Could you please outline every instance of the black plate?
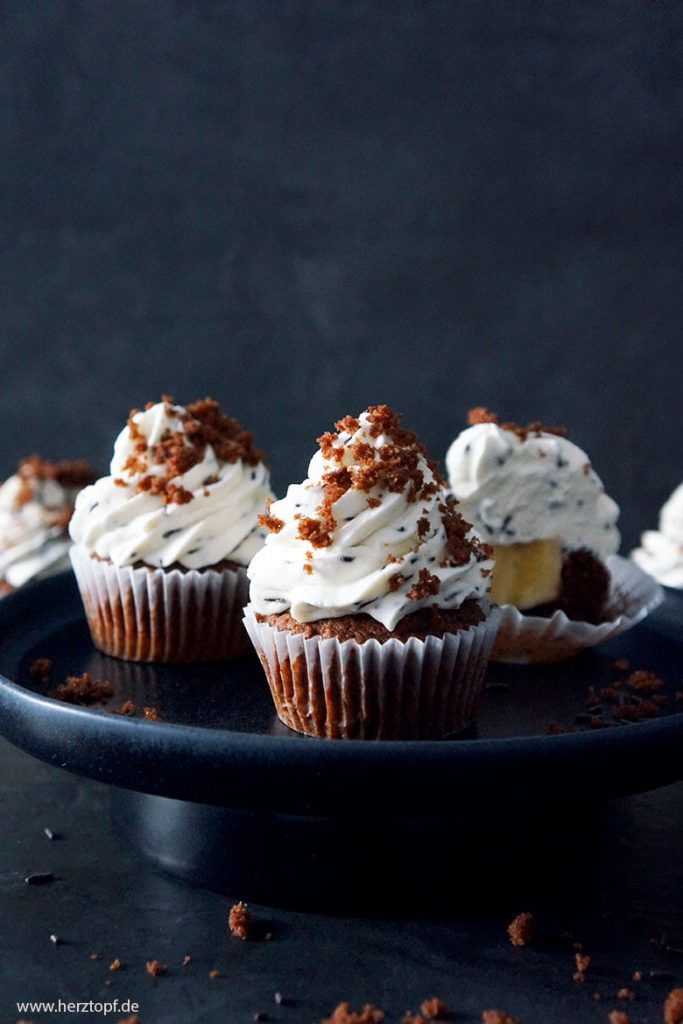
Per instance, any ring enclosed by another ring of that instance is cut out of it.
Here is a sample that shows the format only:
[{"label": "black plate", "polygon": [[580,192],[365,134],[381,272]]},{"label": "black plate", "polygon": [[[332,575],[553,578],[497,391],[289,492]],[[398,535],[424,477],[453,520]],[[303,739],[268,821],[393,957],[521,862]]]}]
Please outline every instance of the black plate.
[{"label": "black plate", "polygon": [[[445,741],[341,741],[308,739],[290,732],[276,720],[262,669],[253,655],[227,665],[151,666],[119,661],[100,654],[92,647],[73,575],[65,574],[30,586],[0,601],[0,733],[38,758],[80,774],[141,792],[227,807],[298,814],[381,811],[418,816],[447,816],[469,800],[529,801],[588,795],[598,799],[634,793],[672,782],[683,776],[683,705],[675,696],[683,687],[683,601],[671,594],[659,611],[622,638],[564,664],[545,667],[492,666],[475,730],[463,738]],[[604,686],[614,678],[614,659],[626,657],[634,668],[650,668],[666,679],[669,702],[656,719],[598,729],[584,728],[587,686]],[[38,656],[54,660],[52,685],[85,671],[111,682],[116,693],[106,706],[84,709],[50,699],[30,676],[29,667]],[[107,712],[130,698],[138,707],[153,705],[164,720],[156,723]],[[561,735],[547,735],[550,721],[563,723],[569,730]]]}]

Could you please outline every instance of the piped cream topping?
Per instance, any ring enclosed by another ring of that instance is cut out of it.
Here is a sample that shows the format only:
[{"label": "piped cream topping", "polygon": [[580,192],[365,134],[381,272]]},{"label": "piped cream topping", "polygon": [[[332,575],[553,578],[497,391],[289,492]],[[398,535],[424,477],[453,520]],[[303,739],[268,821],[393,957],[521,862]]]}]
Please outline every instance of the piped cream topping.
[{"label": "piped cream topping", "polygon": [[492,564],[487,548],[476,539],[447,496],[440,477],[412,433],[400,427],[400,418],[385,406],[373,406],[357,418],[347,417],[337,424],[337,431],[319,438],[320,449],[310,461],[307,480],[289,487],[286,497],[272,504],[264,521],[271,532],[249,566],[251,606],[262,615],[288,611],[297,620],[303,622],[365,612],[392,630],[405,615],[427,606],[454,609],[468,598],[484,596]]},{"label": "piped cream topping", "polygon": [[177,563],[189,569],[202,568],[227,560],[246,566],[263,543],[264,531],[257,520],[271,494],[269,472],[261,454],[255,449],[252,437],[235,420],[222,414],[216,402],[209,398],[184,408],[167,399],[132,413],[127,425],[116,439],[109,476],[102,478],[79,495],[70,528],[71,537],[90,553],[120,566],[141,562],[154,567],[167,567]]},{"label": "piped cream topping", "polygon": [[585,452],[566,438],[561,428],[545,428],[540,423],[518,428],[515,424],[499,424],[494,416],[483,410],[472,410],[474,423],[457,437],[447,452],[446,463],[450,490],[458,501],[461,514],[471,523],[482,538],[493,545],[507,546],[541,540],[556,540],[564,550],[584,548],[604,559],[618,550],[620,537],[616,524],[619,514],[619,507],[606,493]]},{"label": "piped cream topping", "polygon": [[31,580],[68,568],[69,541],[67,527],[79,489],[94,478],[94,474],[84,462],[64,462],[52,463],[33,456],[20,462],[18,471],[0,486],[0,580],[15,589]]},{"label": "piped cream topping", "polygon": [[659,582],[669,587],[683,589],[683,484],[680,484],[660,510],[659,529],[646,531],[641,535],[641,546],[632,552],[632,559]]}]

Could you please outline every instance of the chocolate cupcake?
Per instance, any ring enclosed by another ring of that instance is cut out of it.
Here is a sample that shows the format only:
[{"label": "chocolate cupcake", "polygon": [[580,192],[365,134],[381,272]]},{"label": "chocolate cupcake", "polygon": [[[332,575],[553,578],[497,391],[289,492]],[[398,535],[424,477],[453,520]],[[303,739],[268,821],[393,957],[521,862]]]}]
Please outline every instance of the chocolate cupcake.
[{"label": "chocolate cupcake", "polygon": [[69,529],[75,543],[71,555],[95,646],[106,653],[129,660],[171,662],[208,661],[238,656],[248,645],[240,620],[249,589],[245,568],[263,542],[264,532],[257,519],[270,495],[269,472],[251,437],[234,419],[223,414],[214,400],[206,399],[182,408],[166,396],[161,402],[131,413],[128,423],[115,442],[111,473],[80,493]]},{"label": "chocolate cupcake", "polygon": [[7,593],[32,580],[39,579],[69,568],[68,552],[70,545],[68,526],[73,510],[76,496],[81,489],[95,480],[96,474],[85,461],[67,461],[51,462],[34,455],[20,461],[16,472],[0,486],[0,594]]},{"label": "chocolate cupcake", "polygon": [[505,610],[493,656],[494,660],[523,661],[549,661],[563,659],[630,626],[647,611],[654,595],[626,561],[615,557],[620,538],[617,526],[619,506],[607,495],[585,452],[566,438],[564,427],[548,427],[538,422],[524,426],[499,422],[497,416],[480,407],[469,412],[470,426],[455,439],[446,456],[450,488],[462,512],[482,538],[492,545],[495,562],[490,595]]},{"label": "chocolate cupcake", "polygon": [[272,504],[262,521],[269,531],[265,545],[249,564],[250,602],[244,622],[264,667],[279,717],[287,726],[309,735],[346,738],[438,738],[459,732],[471,721],[497,625],[497,613],[485,597],[492,562],[487,547],[476,539],[445,492],[442,479],[411,431],[402,428],[399,417],[386,406],[373,406],[357,418],[349,416],[336,424],[336,432],[322,435],[304,483],[289,486],[286,498]]}]

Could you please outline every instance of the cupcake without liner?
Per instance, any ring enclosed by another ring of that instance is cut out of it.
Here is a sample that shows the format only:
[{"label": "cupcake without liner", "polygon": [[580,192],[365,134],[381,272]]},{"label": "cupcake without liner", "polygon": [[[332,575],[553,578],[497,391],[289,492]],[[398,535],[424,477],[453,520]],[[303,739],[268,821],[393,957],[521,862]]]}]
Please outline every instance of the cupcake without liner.
[{"label": "cupcake without liner", "polygon": [[631,557],[636,564],[661,584],[674,590],[683,590],[683,484],[680,484],[661,508],[659,519],[659,529],[645,531],[641,537],[641,546],[631,553]]},{"label": "cupcake without liner", "polygon": [[664,596],[662,589],[654,580],[628,560],[617,555],[610,555],[606,562],[610,575],[610,590],[603,614],[603,620],[598,623],[570,619],[563,610],[557,609],[549,616],[537,616],[522,612],[513,605],[501,606],[502,616],[495,647],[494,660],[512,663],[548,662],[565,660],[586,649],[615,638],[634,626],[659,606]]},{"label": "cupcake without liner", "polygon": [[241,624],[242,610],[248,596],[247,564],[263,543],[264,533],[257,520],[271,494],[268,469],[250,434],[233,419],[223,414],[214,400],[205,399],[183,408],[167,398],[141,412],[134,410],[115,443],[110,475],[80,493],[69,529],[75,544],[70,553],[94,644],[101,651],[124,659],[151,662],[215,661],[239,656],[249,647]]},{"label": "cupcake without liner", "polygon": [[76,496],[81,489],[95,480],[96,474],[85,461],[67,461],[51,462],[34,455],[20,461],[17,472],[0,486],[0,595],[10,592],[31,580],[40,579],[69,568],[68,550],[70,546],[68,523],[73,512]]},{"label": "cupcake without liner", "polygon": [[497,416],[480,407],[470,412],[470,426],[455,439],[446,456],[449,486],[462,512],[480,536],[493,546],[495,561],[490,595],[501,607],[504,615],[492,657],[494,661],[529,662],[562,660],[624,631],[651,611],[661,599],[641,573],[633,573],[625,560],[615,557],[621,539],[616,525],[620,510],[615,502],[607,495],[585,452],[566,438],[564,428],[499,422]]},{"label": "cupcake without liner", "polygon": [[245,626],[264,667],[278,716],[289,728],[315,737],[382,739],[442,738],[460,732],[472,721],[500,615],[485,597],[492,564],[487,547],[474,537],[443,488],[443,481],[412,433],[401,427],[400,418],[385,406],[373,406],[358,417],[347,417],[319,439],[320,450],[312,457],[306,481],[289,487],[286,497],[272,504],[263,521],[270,531],[265,544],[249,565],[250,605],[245,611]]}]

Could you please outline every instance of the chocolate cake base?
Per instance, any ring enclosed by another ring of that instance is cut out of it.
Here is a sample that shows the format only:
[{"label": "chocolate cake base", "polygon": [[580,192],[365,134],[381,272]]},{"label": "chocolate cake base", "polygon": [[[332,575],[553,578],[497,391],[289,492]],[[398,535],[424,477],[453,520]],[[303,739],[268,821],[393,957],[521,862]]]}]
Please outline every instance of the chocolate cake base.
[{"label": "chocolate cake base", "polygon": [[466,601],[457,609],[443,609],[436,607],[424,608],[403,617],[392,631],[369,615],[363,613],[302,623],[292,617],[289,612],[266,615],[256,614],[258,622],[265,622],[279,630],[302,634],[307,638],[318,636],[324,639],[334,638],[342,642],[351,638],[360,644],[371,638],[383,643],[392,638],[405,641],[412,636],[423,641],[428,636],[442,637],[447,633],[455,633],[479,624],[485,617],[481,606],[474,598]]},{"label": "chocolate cake base", "polygon": [[226,562],[200,570],[156,569],[148,566],[118,567],[107,560],[93,558],[74,547],[71,556],[93,642],[98,649],[111,656],[134,661],[176,663],[215,661],[238,657],[248,649],[248,639],[242,625],[242,610],[248,599],[248,580],[244,569]]},{"label": "chocolate cake base", "polygon": [[474,600],[466,609],[453,612],[417,613],[423,636],[391,634],[368,616],[348,616],[307,624],[297,623],[289,614],[257,615],[247,608],[245,624],[266,674],[278,717],[291,729],[312,736],[335,738],[388,739],[442,738],[460,732],[471,723],[498,622],[498,609],[487,611]]}]

